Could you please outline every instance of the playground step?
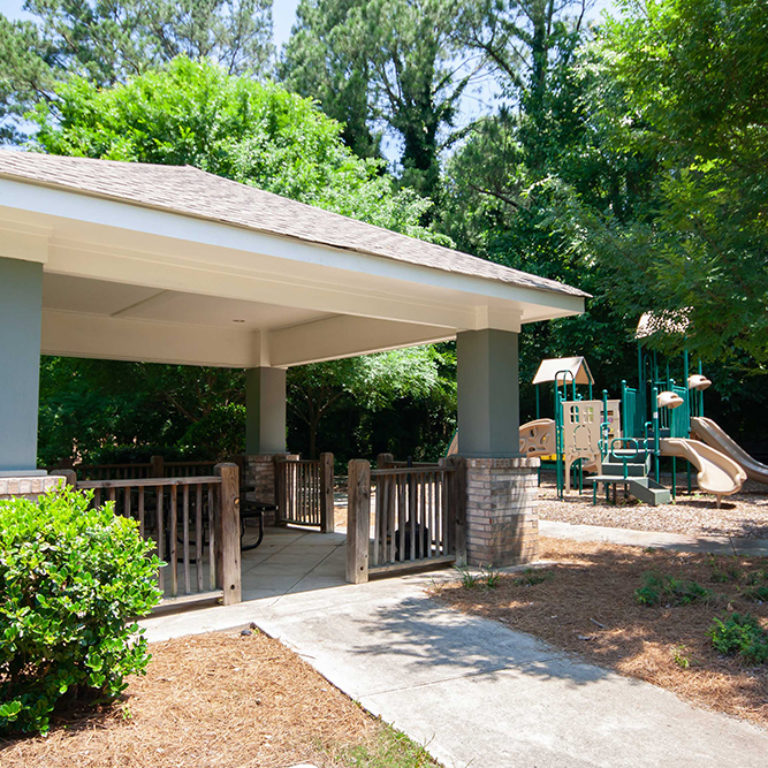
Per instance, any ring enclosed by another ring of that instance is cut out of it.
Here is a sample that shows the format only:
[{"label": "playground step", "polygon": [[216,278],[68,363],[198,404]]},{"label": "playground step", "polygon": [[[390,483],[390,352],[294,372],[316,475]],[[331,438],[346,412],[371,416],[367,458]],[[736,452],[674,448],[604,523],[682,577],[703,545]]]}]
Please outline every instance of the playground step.
[{"label": "playground step", "polygon": [[[646,459],[641,461],[627,461],[626,466],[626,473],[628,477],[638,478],[639,477],[645,477],[649,471],[649,463]],[[624,462],[604,461],[601,466],[602,474],[607,475],[624,477]]]},{"label": "playground step", "polygon": [[662,504],[667,504],[671,502],[671,491],[650,478],[646,477],[639,479],[632,479],[628,481],[628,491],[639,500],[650,505],[654,506]]},{"label": "playground step", "polygon": [[593,502],[596,502],[597,492],[597,486],[601,483],[605,484],[606,495],[609,491],[609,486],[615,488],[623,485],[630,494],[639,500],[652,506],[669,503],[671,499],[671,492],[666,488],[648,477],[629,477],[625,479],[619,476],[603,474],[589,478],[594,485],[593,494]]}]

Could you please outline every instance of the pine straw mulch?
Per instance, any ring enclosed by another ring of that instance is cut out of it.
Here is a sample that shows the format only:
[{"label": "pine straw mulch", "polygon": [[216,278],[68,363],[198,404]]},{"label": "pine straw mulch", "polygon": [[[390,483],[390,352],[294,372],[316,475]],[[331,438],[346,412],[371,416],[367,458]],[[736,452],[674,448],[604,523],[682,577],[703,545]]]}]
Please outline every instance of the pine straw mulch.
[{"label": "pine straw mulch", "polygon": [[81,711],[58,719],[48,736],[0,741],[0,767],[5,768],[167,768],[185,766],[200,768],[280,768],[310,761],[321,768],[347,764],[349,751],[376,742],[385,726],[364,711],[281,643],[257,632],[245,637],[235,631],[181,638],[149,646],[153,657],[145,677],[132,677],[122,700],[89,714]]},{"label": "pine straw mulch", "polygon": [[[558,501],[552,473],[544,473],[537,497],[537,512],[541,519],[572,523],[661,532],[677,533],[695,536],[710,536],[723,535],[737,537],[768,539],[768,486],[748,481],[741,493],[725,497],[719,509],[713,495],[695,491],[689,496],[686,489],[679,487],[676,503],[656,506],[642,504],[632,497],[624,499],[619,485],[618,504],[606,503],[604,493],[598,493],[597,504],[593,506],[591,484],[586,484],[583,495],[574,490],[566,496],[565,501]],[[670,478],[662,476],[662,485],[671,486]]]},{"label": "pine straw mulch", "polygon": [[[714,618],[730,610],[753,613],[768,630],[768,604],[751,602],[738,595],[748,573],[768,569],[768,559],[680,553],[596,543],[583,543],[543,538],[540,542],[540,558],[556,562],[521,574],[501,574],[496,589],[479,585],[467,589],[459,581],[433,587],[432,595],[459,610],[497,620],[517,630],[532,634],[566,651],[575,653],[591,662],[668,689],[700,707],[728,713],[768,728],[768,664],[753,669],[732,658],[721,657],[712,647],[706,633]],[[648,608],[635,602],[634,592],[642,583],[643,573],[654,570],[669,576],[694,580],[716,594],[707,604]],[[523,585],[527,575],[553,574],[540,583]],[[689,668],[682,668],[683,659],[689,660]]]}]

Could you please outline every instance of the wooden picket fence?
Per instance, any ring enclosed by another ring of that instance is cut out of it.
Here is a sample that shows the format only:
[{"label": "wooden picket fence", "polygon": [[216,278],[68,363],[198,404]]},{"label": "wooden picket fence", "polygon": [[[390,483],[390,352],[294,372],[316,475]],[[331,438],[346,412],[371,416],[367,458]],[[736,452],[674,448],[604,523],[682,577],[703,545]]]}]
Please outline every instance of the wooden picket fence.
[{"label": "wooden picket fence", "polygon": [[114,502],[116,514],[137,519],[141,535],[154,541],[156,555],[166,564],[158,570],[158,585],[163,593],[162,606],[220,597],[225,605],[241,601],[241,591],[239,488],[239,467],[232,463],[215,464],[210,475],[171,477],[142,477],[121,479],[77,480],[72,472],[68,473],[69,481],[78,489],[93,491],[93,503]]},{"label": "wooden picket fence", "polygon": [[334,532],[333,470],[334,462],[333,453],[322,453],[319,460],[302,460],[295,456],[277,457],[275,463],[277,522],[283,525],[290,524],[304,526],[319,527],[322,532]]},{"label": "wooden picket fence", "polygon": [[465,515],[466,471],[464,461],[458,457],[452,457],[437,464],[408,467],[383,467],[372,471],[367,460],[354,460],[349,463],[349,480],[347,543],[347,581],[354,583],[366,582],[369,577],[398,574],[416,569],[431,568],[466,561]]}]

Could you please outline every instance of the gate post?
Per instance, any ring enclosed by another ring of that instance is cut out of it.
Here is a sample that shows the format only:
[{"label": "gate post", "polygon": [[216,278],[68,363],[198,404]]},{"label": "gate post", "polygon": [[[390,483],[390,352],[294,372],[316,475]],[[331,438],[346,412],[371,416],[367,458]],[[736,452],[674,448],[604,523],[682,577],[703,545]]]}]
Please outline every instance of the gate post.
[{"label": "gate post", "polygon": [[320,453],[320,502],[321,532],[326,533],[333,533],[335,529],[333,483],[334,479],[334,458],[333,453],[328,452]]},{"label": "gate post", "polygon": [[454,468],[451,484],[451,504],[455,512],[454,546],[457,566],[461,567],[467,565],[466,524],[466,497],[467,493],[466,480],[466,460],[460,456],[454,455],[447,458],[448,465]]},{"label": "gate post", "polygon": [[351,460],[348,466],[347,558],[346,569],[346,581],[355,584],[367,582],[368,578],[370,523],[370,463],[365,460]]},{"label": "gate post", "polygon": [[159,478],[164,477],[165,473],[164,466],[164,460],[163,456],[157,455],[150,456],[150,477],[155,478]]},{"label": "gate post", "polygon": [[241,569],[239,490],[239,473],[237,465],[232,463],[222,463],[215,466],[214,471],[221,479],[218,514],[216,518],[217,558],[216,568],[220,576],[223,593],[223,604],[228,605],[240,602],[242,598]]}]

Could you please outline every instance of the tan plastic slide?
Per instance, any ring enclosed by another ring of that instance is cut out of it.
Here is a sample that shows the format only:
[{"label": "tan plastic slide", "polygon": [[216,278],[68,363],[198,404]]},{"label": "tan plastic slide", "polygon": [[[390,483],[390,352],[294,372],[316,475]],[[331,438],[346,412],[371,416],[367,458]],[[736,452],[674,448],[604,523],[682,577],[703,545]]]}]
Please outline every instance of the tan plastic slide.
[{"label": "tan plastic slide", "polygon": [[698,469],[697,480],[699,489],[705,492],[715,494],[718,498],[718,504],[722,496],[734,494],[740,490],[747,477],[743,469],[733,460],[719,451],[700,441],[678,438],[668,438],[660,440],[660,449],[661,455],[686,459]]},{"label": "tan plastic slide", "polygon": [[691,432],[693,436],[729,457],[742,467],[749,479],[768,485],[768,466],[756,460],[742,448],[713,420],[705,417],[692,417],[691,422]]}]

